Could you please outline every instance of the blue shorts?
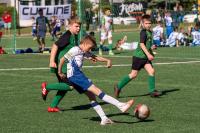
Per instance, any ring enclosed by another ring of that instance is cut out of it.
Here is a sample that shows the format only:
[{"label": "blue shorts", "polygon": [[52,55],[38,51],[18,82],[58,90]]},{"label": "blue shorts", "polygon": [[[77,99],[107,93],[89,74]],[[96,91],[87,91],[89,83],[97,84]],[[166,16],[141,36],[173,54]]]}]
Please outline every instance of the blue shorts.
[{"label": "blue shorts", "polygon": [[76,74],[68,78],[68,79],[70,82],[79,93],[83,93],[87,91],[89,87],[93,84],[91,80],[86,77],[83,72],[82,73],[81,71],[77,73],[76,71]]},{"label": "blue shorts", "polygon": [[173,27],[171,26],[166,26],[166,31],[167,39],[173,31]]},{"label": "blue shorts", "polygon": [[153,40],[153,44],[157,45],[155,46],[160,46],[161,42],[160,40]]}]

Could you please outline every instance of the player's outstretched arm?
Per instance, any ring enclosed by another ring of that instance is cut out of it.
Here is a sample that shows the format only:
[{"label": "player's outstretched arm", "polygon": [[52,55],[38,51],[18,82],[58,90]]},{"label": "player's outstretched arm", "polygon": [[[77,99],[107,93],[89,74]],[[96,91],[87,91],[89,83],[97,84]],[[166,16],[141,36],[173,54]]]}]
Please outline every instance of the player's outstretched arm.
[{"label": "player's outstretched arm", "polygon": [[110,59],[98,56],[96,56],[95,59],[100,62],[106,62],[107,64],[108,69],[109,68],[112,67],[112,63]]}]

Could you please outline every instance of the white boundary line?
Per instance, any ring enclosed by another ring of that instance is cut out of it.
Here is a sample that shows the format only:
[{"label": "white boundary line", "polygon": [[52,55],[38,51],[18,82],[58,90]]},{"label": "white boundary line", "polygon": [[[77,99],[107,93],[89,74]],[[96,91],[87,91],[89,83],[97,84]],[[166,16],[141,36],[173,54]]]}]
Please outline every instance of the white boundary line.
[{"label": "white boundary line", "polygon": [[[36,68],[16,68],[4,69],[0,69],[0,71],[17,71],[32,70],[47,70],[50,68],[46,67],[40,67]],[[173,62],[159,63],[154,63],[154,65],[172,65],[176,64],[174,65],[179,64],[185,64],[196,63],[200,63],[200,61],[188,61],[186,62]],[[107,66],[104,65],[99,65],[95,66],[83,66],[83,68],[102,68]],[[118,65],[113,65],[113,67],[124,67],[131,66],[131,64],[116,64]]]}]

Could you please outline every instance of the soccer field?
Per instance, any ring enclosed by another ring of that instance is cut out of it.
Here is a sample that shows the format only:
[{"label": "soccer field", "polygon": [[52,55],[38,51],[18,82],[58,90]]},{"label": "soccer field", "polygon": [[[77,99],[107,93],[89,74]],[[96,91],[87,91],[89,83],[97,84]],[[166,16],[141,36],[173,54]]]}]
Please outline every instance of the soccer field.
[{"label": "soccer field", "polygon": [[[50,83],[56,82],[55,76],[49,72],[48,64],[49,58],[49,54],[26,54],[14,55],[10,54],[4,55],[0,55],[0,104],[1,108],[0,115],[0,132],[3,133],[61,133],[98,133],[102,132],[115,133],[200,133],[200,110],[200,88],[199,90],[200,82],[199,70],[200,66],[200,47],[183,47],[181,48],[158,48],[156,52],[158,53],[153,63],[156,71],[156,88],[164,93],[160,98],[152,98],[146,95],[148,93],[147,82],[147,76],[146,71],[142,70],[136,80],[129,83],[123,90],[119,99],[121,101],[126,101],[132,98],[135,100],[135,104],[127,113],[123,114],[115,107],[98,100],[107,114],[115,123],[111,125],[103,126],[99,126],[100,120],[95,111],[91,107],[90,109],[89,101],[84,95],[80,95],[75,91],[68,92],[59,106],[65,110],[60,113],[48,113],[47,109],[56,91],[49,92],[46,103],[42,99],[40,86],[43,81],[46,81]],[[95,84],[107,93],[113,96],[113,85],[119,81],[122,77],[130,72],[131,61],[132,52],[128,51],[124,51],[112,57],[109,56],[105,56],[113,60],[113,67],[109,69],[105,68],[103,63],[92,64],[91,62],[85,62],[83,70],[89,78],[91,78]],[[151,108],[151,116],[145,121],[141,122],[136,119],[133,114],[133,108],[139,103],[145,103]]]}]

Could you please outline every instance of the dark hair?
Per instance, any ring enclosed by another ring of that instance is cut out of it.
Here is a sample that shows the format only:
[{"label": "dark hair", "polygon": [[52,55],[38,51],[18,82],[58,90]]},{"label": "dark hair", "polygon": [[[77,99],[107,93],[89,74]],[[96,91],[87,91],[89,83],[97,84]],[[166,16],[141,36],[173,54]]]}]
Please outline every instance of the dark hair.
[{"label": "dark hair", "polygon": [[44,10],[41,8],[37,11],[42,12]]},{"label": "dark hair", "polygon": [[147,14],[143,15],[141,19],[142,21],[146,20],[151,21],[151,16]]},{"label": "dark hair", "polygon": [[95,34],[92,30],[89,34],[89,35],[94,37],[95,35]]}]

